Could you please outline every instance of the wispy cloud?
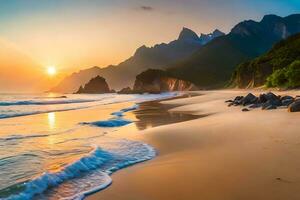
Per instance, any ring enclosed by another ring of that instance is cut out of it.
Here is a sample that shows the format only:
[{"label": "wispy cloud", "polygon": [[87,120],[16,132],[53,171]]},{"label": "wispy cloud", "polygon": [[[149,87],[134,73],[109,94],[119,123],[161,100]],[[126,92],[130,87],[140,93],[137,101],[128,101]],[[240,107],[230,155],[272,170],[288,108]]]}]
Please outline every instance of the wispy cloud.
[{"label": "wispy cloud", "polygon": [[152,11],[155,9],[153,7],[149,6],[142,5],[144,6],[140,6],[140,9],[144,11]]}]

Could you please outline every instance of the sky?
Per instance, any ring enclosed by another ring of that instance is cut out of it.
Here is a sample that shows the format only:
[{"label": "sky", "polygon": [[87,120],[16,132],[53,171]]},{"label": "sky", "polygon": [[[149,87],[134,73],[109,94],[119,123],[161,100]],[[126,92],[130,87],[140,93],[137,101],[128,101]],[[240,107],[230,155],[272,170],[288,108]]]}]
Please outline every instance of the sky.
[{"label": "sky", "polygon": [[[234,25],[243,20],[250,19],[259,20],[266,14],[276,14],[282,16],[300,12],[300,0],[126,0],[17,0],[0,0],[0,52],[5,52],[6,48],[14,49],[22,58],[27,57],[25,63],[22,67],[44,71],[47,66],[56,66],[61,75],[93,66],[105,67],[111,64],[117,64],[133,55],[136,49],[143,45],[151,46],[158,43],[168,42],[177,38],[182,27],[188,27],[198,33],[208,33],[217,28],[227,33]],[[0,84],[2,72],[10,70],[2,63],[0,67]],[[28,67],[29,60],[35,64]]]}]

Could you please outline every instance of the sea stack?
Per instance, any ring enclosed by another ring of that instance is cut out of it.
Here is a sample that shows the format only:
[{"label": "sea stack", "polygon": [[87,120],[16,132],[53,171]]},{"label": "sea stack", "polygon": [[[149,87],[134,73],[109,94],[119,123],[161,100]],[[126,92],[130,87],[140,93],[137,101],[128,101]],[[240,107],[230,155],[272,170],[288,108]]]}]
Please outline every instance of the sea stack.
[{"label": "sea stack", "polygon": [[111,93],[112,91],[109,87],[106,81],[103,77],[99,76],[97,76],[93,78],[87,83],[83,86],[80,86],[80,87],[76,93],[79,94],[85,93],[90,94],[96,94]]}]

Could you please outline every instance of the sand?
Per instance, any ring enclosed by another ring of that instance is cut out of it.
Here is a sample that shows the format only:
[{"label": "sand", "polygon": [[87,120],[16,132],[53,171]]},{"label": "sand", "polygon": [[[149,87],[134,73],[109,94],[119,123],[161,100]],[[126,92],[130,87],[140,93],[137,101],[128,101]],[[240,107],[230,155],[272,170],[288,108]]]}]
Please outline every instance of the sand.
[{"label": "sand", "polygon": [[[300,200],[300,194],[300,113],[288,113],[286,109],[263,111],[259,109],[248,112],[241,112],[242,107],[228,107],[223,101],[248,92],[246,91],[228,91],[219,91],[199,92],[202,96],[164,101],[163,104],[176,106],[169,111],[177,113],[189,113],[206,117],[183,122],[160,126],[132,134],[132,139],[144,141],[157,149],[158,155],[155,159],[121,170],[112,175],[113,184],[104,190],[87,197],[88,200],[182,200],[189,199],[210,200]],[[281,93],[296,95],[298,91],[280,92]]]}]

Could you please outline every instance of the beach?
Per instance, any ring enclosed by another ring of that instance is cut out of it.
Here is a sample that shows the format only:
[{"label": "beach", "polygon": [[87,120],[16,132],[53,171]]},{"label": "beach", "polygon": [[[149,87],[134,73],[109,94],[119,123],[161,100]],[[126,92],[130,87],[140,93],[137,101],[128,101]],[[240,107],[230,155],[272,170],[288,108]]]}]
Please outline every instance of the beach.
[{"label": "beach", "polygon": [[[300,144],[299,125],[300,113],[288,113],[286,109],[281,109],[266,111],[256,109],[249,112],[242,112],[240,107],[228,107],[224,101],[233,98],[238,95],[246,95],[249,91],[243,90],[220,90],[214,91],[198,92],[199,96],[163,101],[162,104],[172,106],[170,113],[189,113],[202,116],[192,120],[160,126],[130,134],[130,139],[144,142],[154,147],[158,153],[157,157],[149,161],[120,170],[112,175],[113,182],[111,186],[88,197],[87,200],[115,200],[141,200],[164,200],[168,199],[177,200],[189,199],[230,200],[267,199],[278,200],[288,199],[293,200],[300,199],[300,176],[299,172],[300,166]],[[275,91],[276,94],[284,94],[297,95],[299,91],[291,91],[279,92]],[[256,95],[262,91],[251,91]]]},{"label": "beach", "polygon": [[[148,115],[131,112],[138,108],[137,103],[173,97],[177,95],[176,93],[165,94],[125,95],[109,94],[87,95],[73,95],[69,94],[65,97],[47,94],[21,95],[11,95],[9,99],[6,95],[0,96],[0,119],[0,177],[0,199],[12,200],[19,199],[81,199],[89,193],[108,187],[112,181],[110,175],[118,170],[155,157],[156,152],[150,145],[131,139],[136,133],[149,127],[156,126],[162,122],[157,123],[147,117],[152,109],[147,108]],[[164,115],[164,120],[170,118],[168,112],[160,110],[160,115]]]}]

